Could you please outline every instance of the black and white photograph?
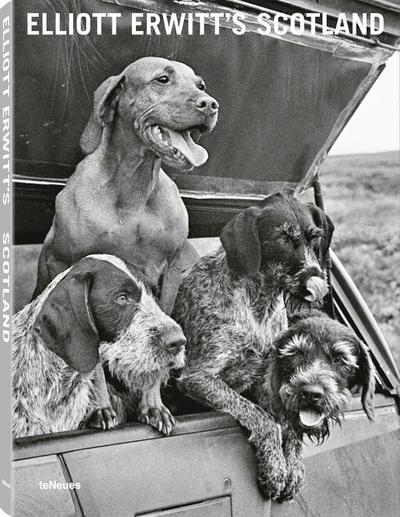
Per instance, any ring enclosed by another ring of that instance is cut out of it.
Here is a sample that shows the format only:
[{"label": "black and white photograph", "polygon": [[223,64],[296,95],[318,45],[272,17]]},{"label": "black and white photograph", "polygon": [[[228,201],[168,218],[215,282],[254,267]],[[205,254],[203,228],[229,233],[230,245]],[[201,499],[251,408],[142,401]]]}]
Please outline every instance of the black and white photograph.
[{"label": "black and white photograph", "polygon": [[2,56],[1,105],[2,118],[1,239],[2,244],[1,449],[0,515],[20,517],[393,517],[400,515],[400,69],[400,3],[396,0],[7,0],[1,3]]}]

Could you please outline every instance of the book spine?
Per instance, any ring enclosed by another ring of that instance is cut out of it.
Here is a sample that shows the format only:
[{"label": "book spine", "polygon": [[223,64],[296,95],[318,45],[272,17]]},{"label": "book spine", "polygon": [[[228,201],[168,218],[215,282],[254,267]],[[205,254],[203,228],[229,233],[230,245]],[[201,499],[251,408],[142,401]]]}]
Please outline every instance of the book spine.
[{"label": "book spine", "polygon": [[12,254],[13,232],[13,206],[12,183],[13,151],[13,92],[12,88],[13,76],[13,3],[9,0],[0,2],[1,52],[1,56],[0,107],[2,120],[1,131],[1,183],[0,218],[1,258],[1,317],[0,354],[0,408],[1,412],[0,437],[0,513],[11,515],[12,498],[11,465],[11,390],[12,308]]}]

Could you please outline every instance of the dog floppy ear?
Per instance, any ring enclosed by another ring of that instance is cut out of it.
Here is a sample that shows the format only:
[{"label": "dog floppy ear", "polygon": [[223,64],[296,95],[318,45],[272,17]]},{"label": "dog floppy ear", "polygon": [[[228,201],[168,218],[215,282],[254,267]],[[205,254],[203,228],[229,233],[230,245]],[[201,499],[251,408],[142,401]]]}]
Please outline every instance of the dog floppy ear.
[{"label": "dog floppy ear", "polygon": [[355,383],[359,383],[362,387],[361,399],[363,408],[369,419],[372,420],[374,416],[374,403],[375,381],[375,368],[372,362],[367,346],[361,341],[358,338],[356,344],[358,355],[358,374]]},{"label": "dog floppy ear", "polygon": [[104,126],[109,125],[113,123],[120,93],[123,87],[125,80],[124,74],[119,74],[121,75],[108,77],[96,90],[94,94],[94,102],[93,109],[88,122],[81,136],[80,143],[82,151],[86,154],[90,154],[96,150],[100,143]]},{"label": "dog floppy ear", "polygon": [[261,248],[258,231],[257,219],[261,212],[260,208],[256,207],[250,207],[237,215],[225,225],[222,231],[220,239],[226,252],[228,264],[231,270],[241,276],[253,276],[259,271],[261,263]]},{"label": "dog floppy ear", "polygon": [[70,366],[80,372],[85,373],[93,370],[99,360],[98,348],[99,338],[89,304],[89,295],[93,280],[93,273],[87,272],[68,277],[60,281],[56,287],[50,292],[43,304],[34,324],[34,329],[40,336],[44,344],[61,358]]},{"label": "dog floppy ear", "polygon": [[321,242],[320,246],[319,259],[322,265],[326,265],[328,261],[329,255],[329,249],[331,242],[334,230],[334,225],[330,218],[318,207],[311,203],[307,203],[316,226],[322,229],[323,233],[321,237]]},{"label": "dog floppy ear", "polygon": [[360,355],[360,369],[363,381],[362,396],[361,395],[363,408],[369,419],[373,419],[374,415],[374,403],[375,381],[375,368],[370,357],[369,351],[367,347],[360,341],[359,345]]}]

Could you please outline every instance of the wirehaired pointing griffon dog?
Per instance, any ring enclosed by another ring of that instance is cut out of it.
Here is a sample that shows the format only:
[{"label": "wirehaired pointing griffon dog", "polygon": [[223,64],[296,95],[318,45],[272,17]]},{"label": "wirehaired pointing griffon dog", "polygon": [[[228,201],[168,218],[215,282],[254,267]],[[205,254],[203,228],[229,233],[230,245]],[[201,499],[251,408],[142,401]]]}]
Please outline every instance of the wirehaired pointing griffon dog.
[{"label": "wirehaired pointing griffon dog", "polygon": [[[81,138],[81,147],[86,155],[57,197],[54,221],[45,239],[39,260],[37,285],[33,297],[39,295],[53,278],[85,256],[95,253],[107,253],[116,255],[141,271],[159,300],[160,307],[167,315],[171,313],[180,281],[181,271],[187,262],[193,263],[193,254],[188,243],[188,215],[176,185],[161,169],[161,161],[177,170],[189,170],[202,164],[209,158],[206,150],[195,142],[201,134],[213,130],[218,116],[218,102],[206,93],[203,79],[185,64],[157,57],[146,57],[133,62],[118,75],[109,77],[99,86],[94,95],[93,111]],[[142,394],[143,420],[150,412],[166,414],[160,395],[160,387],[157,383]],[[106,407],[109,400],[98,401]],[[162,420],[162,426],[171,424]]]},{"label": "wirehaired pointing griffon dog", "polygon": [[[313,310],[310,315],[293,323],[274,343],[266,362],[267,372],[265,382],[254,389],[255,400],[281,423],[283,437],[282,454],[275,452],[273,462],[269,461],[264,471],[277,469],[286,472],[285,480],[277,499],[281,501],[293,498],[302,484],[304,473],[302,450],[303,437],[307,436],[319,444],[329,435],[331,423],[340,423],[345,409],[350,405],[351,397],[350,389],[356,385],[362,386],[362,405],[369,419],[373,419],[373,403],[375,384],[375,370],[367,348],[349,328]],[[266,486],[272,486],[271,482],[266,474],[264,481]],[[275,485],[274,492],[279,492]]]},{"label": "wirehaired pointing griffon dog", "polygon": [[[181,325],[187,339],[187,361],[178,381],[181,391],[217,410],[230,413],[242,426],[250,431],[250,440],[257,449],[259,480],[265,477],[264,466],[280,447],[279,429],[269,415],[241,395],[262,379],[266,368],[265,360],[276,337],[287,328],[286,306],[302,304],[310,306],[320,304],[328,290],[325,269],[334,225],[321,210],[314,206],[284,195],[277,194],[268,198],[259,206],[249,208],[238,214],[224,227],[221,237],[222,247],[217,252],[204,257],[184,275],[177,298],[173,316]],[[284,482],[285,473],[275,468],[276,486]],[[278,497],[280,490],[274,492],[265,486],[264,495]]]},{"label": "wirehaired pointing griffon dog", "polygon": [[[14,316],[13,321],[12,383],[13,397],[12,431],[14,437],[74,430],[87,418],[93,418],[109,429],[115,424],[116,413],[112,407],[98,408],[98,390],[105,386],[105,378],[98,380],[96,366],[99,362],[133,393],[137,393],[139,402],[141,391],[155,382],[165,383],[169,376],[170,367],[183,367],[185,338],[179,325],[161,311],[139,274],[134,275],[120,258],[108,255],[93,255],[85,258],[56,277],[41,295]],[[147,413],[146,417],[153,426],[165,421],[163,431],[168,434],[174,422],[168,410],[160,408],[167,414]],[[136,414],[143,415],[143,408],[136,406]]]},{"label": "wirehaired pointing griffon dog", "polygon": [[269,362],[269,386],[271,390],[271,401],[274,412],[289,420],[299,435],[306,434],[321,441],[329,434],[329,421],[340,422],[343,413],[352,398],[349,389],[356,385],[362,386],[362,404],[365,412],[369,418],[373,419],[373,401],[375,385],[375,371],[366,346],[345,326],[323,315],[316,314],[299,320],[291,326],[274,344],[272,358]]}]

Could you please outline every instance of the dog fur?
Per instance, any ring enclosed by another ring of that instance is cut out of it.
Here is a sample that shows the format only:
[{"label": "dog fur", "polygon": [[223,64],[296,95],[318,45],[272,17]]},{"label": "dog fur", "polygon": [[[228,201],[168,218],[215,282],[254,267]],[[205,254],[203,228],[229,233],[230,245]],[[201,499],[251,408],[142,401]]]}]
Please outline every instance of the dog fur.
[{"label": "dog fur", "polygon": [[350,329],[320,312],[313,311],[308,315],[292,322],[288,330],[282,333],[274,343],[266,362],[266,377],[263,385],[253,386],[252,397],[281,425],[283,438],[282,453],[279,459],[282,463],[280,467],[286,471],[285,484],[278,497],[279,501],[293,499],[303,483],[304,471],[302,452],[302,443],[305,436],[319,444],[323,442],[329,435],[332,424],[341,423],[344,411],[349,407],[351,400],[351,389],[357,385],[362,386],[361,400],[365,412],[369,419],[373,419],[373,403],[375,387],[375,370],[367,348]]},{"label": "dog fur", "polygon": [[[116,379],[128,386],[132,393],[137,393],[137,400],[150,383],[167,381],[171,367],[182,367],[184,362],[184,346],[186,341],[180,327],[160,309],[139,273],[133,274],[119,258],[108,255],[92,255],[82,260],[56,277],[41,295],[13,317],[12,386],[12,431],[14,437],[73,430],[88,418],[99,418],[103,427],[113,427],[116,417],[120,422],[124,415],[117,415],[112,407],[100,408],[101,414],[97,415],[98,365],[106,367]],[[175,422],[166,407],[158,407],[158,413],[146,415],[150,423],[167,434]],[[138,404],[135,409],[136,416],[142,412]],[[161,420],[165,428],[158,427]]]},{"label": "dog fur", "polygon": [[176,170],[189,170],[207,160],[207,151],[193,141],[194,133],[200,134],[214,129],[218,115],[218,102],[206,93],[203,79],[185,64],[158,57],[144,57],[130,64],[119,75],[109,77],[99,86],[94,95],[93,110],[81,137],[81,147],[86,155],[57,197],[53,224],[46,237],[39,260],[37,283],[33,297],[38,296],[55,276],[85,256],[95,253],[108,253],[115,254],[141,271],[154,292],[159,295],[161,308],[169,315],[172,310],[180,278],[183,257],[188,245],[188,215],[176,185],[161,168],[161,161]]},{"label": "dog fur", "polygon": [[[182,269],[196,260],[197,255],[188,243],[188,215],[176,185],[161,168],[161,162],[179,170],[189,170],[207,161],[207,151],[193,141],[194,136],[214,129],[218,115],[218,102],[206,93],[203,79],[185,64],[152,56],[139,59],[127,66],[119,75],[108,77],[98,88],[94,94],[93,110],[81,137],[81,146],[85,155],[61,192],[57,196],[53,223],[44,241],[38,264],[38,276],[33,298],[39,295],[53,278],[85,256],[95,253],[108,253],[116,255],[143,273],[164,312],[171,314],[180,280]],[[142,420],[148,420],[149,414],[168,413],[161,400],[160,385],[157,381],[141,393]],[[98,368],[98,406],[108,407],[110,403],[103,373]],[[161,419],[155,426],[169,426],[172,422]]]},{"label": "dog fur", "polygon": [[[221,237],[223,247],[213,254],[205,256],[185,274],[177,298],[173,316],[181,325],[187,339],[187,362],[178,379],[178,385],[184,393],[214,409],[230,413],[250,434],[249,441],[255,445],[258,462],[258,478],[265,496],[277,498],[285,483],[285,468],[271,470],[273,463],[284,465],[273,460],[280,448],[280,429],[269,415],[241,395],[262,379],[266,369],[266,360],[274,340],[287,326],[287,309],[297,305],[314,305],[321,302],[328,289],[324,269],[328,259],[328,252],[334,225],[320,209],[284,195],[278,194],[268,198],[259,206],[250,208],[238,214],[224,228]],[[272,482],[272,471],[276,479]]]}]

